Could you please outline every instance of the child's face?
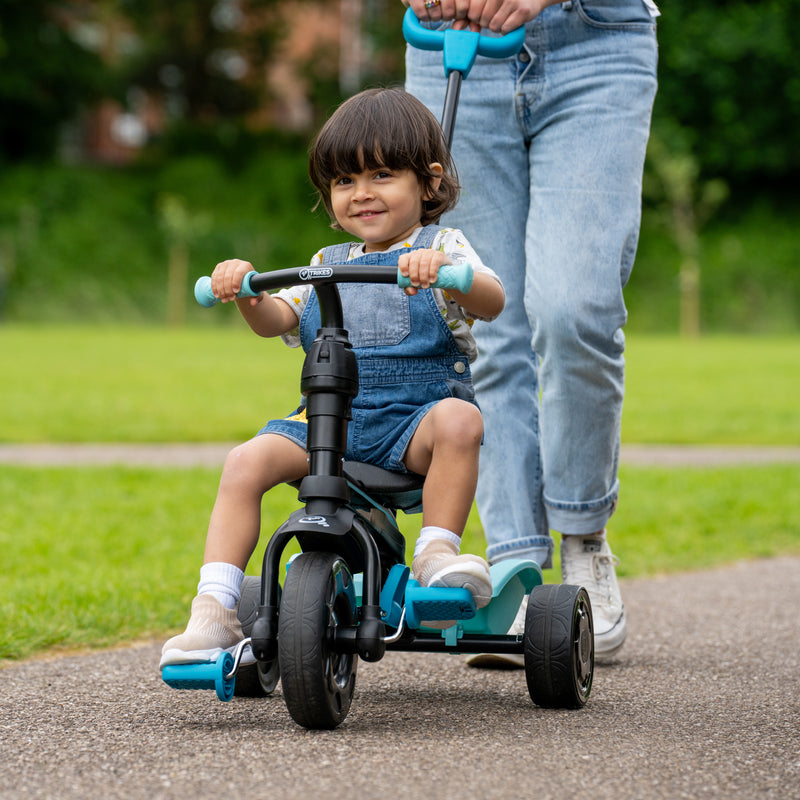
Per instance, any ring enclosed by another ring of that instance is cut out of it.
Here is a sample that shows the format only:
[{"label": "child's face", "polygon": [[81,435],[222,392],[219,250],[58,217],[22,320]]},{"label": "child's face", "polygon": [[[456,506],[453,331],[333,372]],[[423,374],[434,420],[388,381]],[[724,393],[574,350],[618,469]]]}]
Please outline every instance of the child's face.
[{"label": "child's face", "polygon": [[[430,197],[423,189],[416,173],[410,169],[396,170],[382,167],[377,169],[366,169],[358,173],[338,177],[331,182],[331,204],[335,217],[341,228],[365,242],[365,252],[386,250],[390,246],[404,240],[419,226],[422,215],[422,202]],[[442,166],[435,163],[432,167],[434,172],[441,173]],[[438,177],[434,182],[434,190],[438,184]]]}]

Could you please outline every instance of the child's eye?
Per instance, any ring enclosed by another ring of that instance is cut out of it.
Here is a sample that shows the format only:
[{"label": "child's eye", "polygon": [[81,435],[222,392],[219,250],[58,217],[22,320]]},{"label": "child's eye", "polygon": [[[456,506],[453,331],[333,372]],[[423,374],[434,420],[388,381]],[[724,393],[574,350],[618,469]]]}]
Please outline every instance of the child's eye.
[{"label": "child's eye", "polygon": [[349,185],[352,181],[351,177],[345,176],[340,176],[333,180],[333,185]]},{"label": "child's eye", "polygon": [[376,172],[376,177],[380,179],[383,178],[388,178],[392,177],[392,172],[388,170],[380,170]]}]

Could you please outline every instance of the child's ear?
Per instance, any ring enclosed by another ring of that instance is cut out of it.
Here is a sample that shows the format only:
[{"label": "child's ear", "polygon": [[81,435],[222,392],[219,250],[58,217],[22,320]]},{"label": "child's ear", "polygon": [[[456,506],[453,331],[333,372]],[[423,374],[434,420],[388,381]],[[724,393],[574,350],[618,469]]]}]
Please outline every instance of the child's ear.
[{"label": "child's ear", "polygon": [[430,172],[434,173],[434,177],[431,177],[428,182],[428,186],[425,190],[423,198],[425,200],[432,200],[441,183],[443,172],[443,166],[438,162],[434,162],[428,165]]}]

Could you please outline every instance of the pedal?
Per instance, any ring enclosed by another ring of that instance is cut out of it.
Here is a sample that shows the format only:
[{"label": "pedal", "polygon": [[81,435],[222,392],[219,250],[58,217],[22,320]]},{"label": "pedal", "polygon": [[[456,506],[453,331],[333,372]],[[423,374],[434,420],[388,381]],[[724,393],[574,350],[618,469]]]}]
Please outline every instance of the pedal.
[{"label": "pedal", "polygon": [[162,670],[162,680],[173,688],[184,690],[199,690],[214,689],[219,699],[224,702],[230,701],[234,694],[235,681],[234,668],[234,658],[229,652],[224,652],[213,662],[165,665]]}]

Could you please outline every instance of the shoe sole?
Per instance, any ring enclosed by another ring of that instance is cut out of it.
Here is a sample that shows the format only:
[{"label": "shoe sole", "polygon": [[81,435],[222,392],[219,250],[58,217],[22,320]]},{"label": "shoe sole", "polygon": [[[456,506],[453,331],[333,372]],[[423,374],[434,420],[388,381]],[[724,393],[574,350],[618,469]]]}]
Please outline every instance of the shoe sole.
[{"label": "shoe sole", "polygon": [[610,630],[599,636],[595,634],[595,659],[603,661],[610,659],[617,654],[624,644],[627,634],[627,628],[625,616],[623,611],[623,614],[615,625]]},{"label": "shoe sole", "polygon": [[[218,648],[203,650],[185,651],[177,649],[171,649],[162,654],[161,660],[159,664],[159,670],[168,665],[180,665],[198,663],[210,663],[216,661],[222,652],[227,652],[233,655],[238,644],[226,649]],[[241,665],[255,663],[256,660],[253,654],[251,647],[249,645],[244,648],[240,662]]]},{"label": "shoe sole", "polygon": [[469,667],[482,669],[499,670],[512,670],[524,668],[524,656],[521,654],[511,654],[479,653],[469,657],[466,662]]}]

